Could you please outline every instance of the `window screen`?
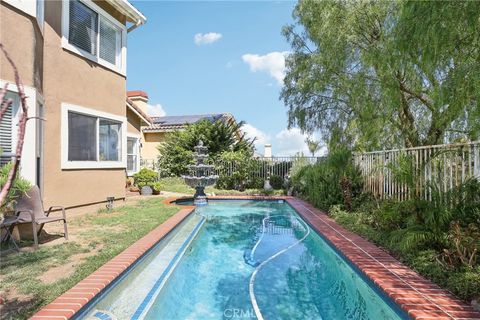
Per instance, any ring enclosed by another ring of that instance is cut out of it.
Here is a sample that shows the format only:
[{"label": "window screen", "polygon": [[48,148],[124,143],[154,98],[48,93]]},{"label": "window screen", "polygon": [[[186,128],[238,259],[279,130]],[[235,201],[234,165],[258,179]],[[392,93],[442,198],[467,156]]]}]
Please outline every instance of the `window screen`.
[{"label": "window screen", "polygon": [[121,124],[117,122],[101,119],[99,125],[99,151],[100,161],[120,161],[121,141]]},{"label": "window screen", "polygon": [[69,13],[70,17],[69,32],[69,42],[77,47],[94,55],[96,55],[97,34],[98,26],[98,14],[80,2],[75,0],[70,2],[70,8]]},{"label": "window screen", "polygon": [[101,18],[100,21],[100,58],[109,62],[112,64],[117,65],[117,55],[119,50],[120,44],[120,36],[121,32],[118,28],[104,18]]},{"label": "window screen", "polygon": [[68,117],[68,161],[96,161],[96,126],[97,118],[69,112]]}]

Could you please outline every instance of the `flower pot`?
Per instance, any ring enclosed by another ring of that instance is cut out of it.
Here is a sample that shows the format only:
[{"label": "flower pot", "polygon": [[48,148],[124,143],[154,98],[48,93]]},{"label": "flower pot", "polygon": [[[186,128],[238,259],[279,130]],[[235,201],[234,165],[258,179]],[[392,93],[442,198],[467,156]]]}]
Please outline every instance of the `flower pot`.
[{"label": "flower pot", "polygon": [[143,187],[142,187],[140,191],[141,193],[141,195],[152,195],[153,191],[151,187],[149,186],[145,186]]}]

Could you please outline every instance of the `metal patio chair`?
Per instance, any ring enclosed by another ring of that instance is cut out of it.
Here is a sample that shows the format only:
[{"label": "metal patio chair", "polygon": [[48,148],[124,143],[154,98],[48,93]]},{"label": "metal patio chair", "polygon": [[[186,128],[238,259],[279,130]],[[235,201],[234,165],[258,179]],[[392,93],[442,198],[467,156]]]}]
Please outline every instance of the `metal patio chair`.
[{"label": "metal patio chair", "polygon": [[0,224],[0,230],[5,230],[5,234],[2,237],[0,242],[5,243],[9,242],[13,245],[13,249],[19,252],[19,248],[15,240],[12,235],[13,227],[17,224],[18,220],[18,216],[5,216],[3,221]]},{"label": "metal patio chair", "polygon": [[[38,248],[38,237],[43,228],[44,224],[57,221],[63,221],[64,225],[64,236],[67,241],[68,239],[67,221],[66,219],[65,208],[62,206],[51,206],[46,212],[44,209],[43,204],[38,186],[33,186],[27,193],[18,199],[15,212],[18,217],[16,224],[32,223],[32,230],[35,246],[35,248]],[[53,209],[61,209],[62,216],[50,217],[50,214]],[[37,226],[41,226],[40,227],[37,232]]]}]

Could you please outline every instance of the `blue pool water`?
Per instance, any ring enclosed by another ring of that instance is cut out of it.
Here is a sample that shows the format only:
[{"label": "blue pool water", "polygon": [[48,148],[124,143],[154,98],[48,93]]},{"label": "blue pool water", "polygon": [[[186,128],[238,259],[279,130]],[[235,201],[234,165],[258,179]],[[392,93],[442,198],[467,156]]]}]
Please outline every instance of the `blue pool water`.
[{"label": "blue pool water", "polygon": [[[208,206],[196,208],[196,217],[183,223],[190,232],[182,237],[182,231],[171,236],[167,243],[163,245],[162,253],[156,249],[110,292],[90,308],[87,319],[104,319],[94,314],[107,314],[112,319],[276,319],[402,319],[407,317],[402,312],[361,277],[348,263],[302,220],[288,204],[268,201],[212,201]],[[170,247],[177,248],[170,253],[173,258],[163,262],[160,256],[168,256]],[[175,247],[170,244],[176,241],[180,244]]]},{"label": "blue pool water", "polygon": [[[197,209],[198,213],[208,218],[205,225],[157,298],[146,315],[146,319],[199,319],[256,318],[249,292],[249,283],[255,265],[264,261],[276,253],[294,244],[308,232],[307,227],[287,203],[223,201],[211,202],[209,206]],[[315,232],[310,232],[304,241],[292,247],[263,266],[258,273],[253,284],[254,296],[264,319],[399,319],[400,315],[396,312]],[[257,246],[251,258],[251,251],[258,242]],[[267,217],[264,229],[262,221]]]}]

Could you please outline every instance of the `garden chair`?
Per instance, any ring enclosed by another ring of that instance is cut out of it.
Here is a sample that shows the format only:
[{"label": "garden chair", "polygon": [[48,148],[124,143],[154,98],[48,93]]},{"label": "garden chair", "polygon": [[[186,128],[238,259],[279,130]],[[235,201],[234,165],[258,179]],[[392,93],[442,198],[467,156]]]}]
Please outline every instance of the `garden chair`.
[{"label": "garden chair", "polygon": [[3,220],[0,224],[0,233],[2,229],[4,230],[4,234],[1,239],[0,243],[5,243],[9,242],[13,245],[13,249],[19,252],[19,248],[15,240],[12,235],[13,227],[17,224],[18,220],[18,216],[5,216]]},{"label": "garden chair", "polygon": [[[17,224],[32,223],[32,230],[35,246],[35,248],[38,248],[38,237],[45,223],[48,223],[63,220],[64,226],[64,236],[67,241],[68,238],[67,224],[65,210],[64,206],[52,206],[46,212],[44,209],[38,186],[34,186],[24,195],[18,199],[16,206],[16,214],[18,218]],[[52,210],[53,209],[62,209],[62,216],[52,217],[49,216]],[[40,226],[38,230],[37,232],[37,226]]]}]

